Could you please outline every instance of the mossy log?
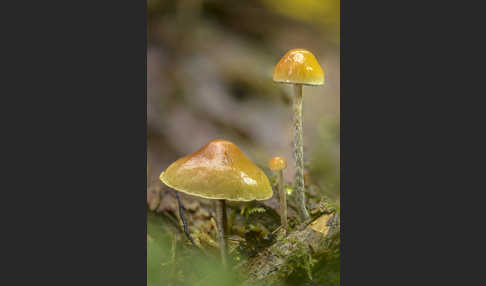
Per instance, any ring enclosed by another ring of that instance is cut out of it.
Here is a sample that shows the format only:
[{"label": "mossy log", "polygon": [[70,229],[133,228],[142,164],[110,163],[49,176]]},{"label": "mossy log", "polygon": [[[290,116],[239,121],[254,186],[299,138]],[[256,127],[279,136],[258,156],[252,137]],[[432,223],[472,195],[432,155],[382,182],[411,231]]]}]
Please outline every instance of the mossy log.
[{"label": "mossy log", "polygon": [[261,282],[267,285],[272,285],[290,275],[297,269],[304,269],[307,273],[310,279],[312,279],[311,269],[319,260],[324,259],[329,251],[339,249],[340,222],[340,218],[338,213],[323,215],[302,230],[297,230],[292,232],[286,237],[280,236],[274,244],[255,257],[250,259],[238,268],[247,269],[247,273],[249,278],[246,282],[247,285],[254,285]]},{"label": "mossy log", "polygon": [[[277,230],[276,236],[267,234],[275,231],[280,219],[276,210],[278,203],[276,199],[263,202],[255,202],[251,205],[228,205],[229,217],[229,225],[233,232],[233,239],[229,242],[234,255],[241,257],[243,261],[234,268],[237,272],[247,274],[243,285],[284,285],[287,279],[307,279],[306,285],[323,285],[320,276],[329,270],[320,268],[339,259],[340,223],[339,211],[320,204],[311,209],[311,214],[314,216],[320,213],[319,217],[307,225],[303,224],[295,226],[285,237],[282,232]],[[211,251],[219,247],[216,242],[215,224],[212,223],[214,215],[210,201],[180,194],[185,216],[194,239],[199,248],[208,255],[212,255]],[[182,227],[178,223],[176,198],[173,191],[167,189],[149,194],[147,199],[150,207],[154,195],[161,195],[155,212],[168,217],[175,227],[179,227],[182,236]],[[255,241],[247,239],[246,235],[249,231],[255,236],[255,229],[261,229],[265,228],[263,232],[256,235],[264,235],[272,240],[264,240],[271,243],[267,248],[261,237]],[[249,216],[242,213],[251,213],[244,208],[257,209],[264,209],[264,212],[252,212]],[[289,217],[297,223],[297,213],[289,208],[292,213]],[[244,251],[241,256],[237,254],[242,248]]]}]

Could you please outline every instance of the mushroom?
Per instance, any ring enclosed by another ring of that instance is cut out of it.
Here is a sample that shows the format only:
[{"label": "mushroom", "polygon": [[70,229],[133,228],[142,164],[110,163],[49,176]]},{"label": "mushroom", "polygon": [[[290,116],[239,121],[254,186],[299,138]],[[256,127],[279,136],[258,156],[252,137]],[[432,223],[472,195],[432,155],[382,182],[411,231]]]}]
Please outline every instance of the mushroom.
[{"label": "mushroom", "polygon": [[227,221],[226,215],[225,200],[236,201],[242,201],[265,200],[271,198],[273,194],[269,181],[265,173],[244,155],[235,144],[226,140],[217,139],[210,142],[194,153],[188,155],[179,159],[170,165],[160,176],[160,180],[168,186],[178,191],[203,198],[215,200],[216,220],[218,231],[218,235],[223,265],[227,265],[227,247],[225,236]]},{"label": "mushroom", "polygon": [[273,171],[277,172],[278,176],[278,191],[280,203],[280,208],[281,226],[285,235],[287,232],[288,227],[287,226],[287,205],[286,194],[284,190],[283,181],[283,171],[286,167],[286,162],[284,158],[280,157],[273,157],[269,162],[269,168]]},{"label": "mushroom", "polygon": [[324,82],[324,74],[321,67],[312,53],[303,49],[292,49],[287,52],[280,60],[275,67],[273,75],[273,81],[281,83],[294,84],[294,99],[293,103],[294,123],[294,137],[293,141],[294,155],[296,166],[295,180],[296,186],[296,199],[297,207],[301,221],[305,221],[310,218],[305,206],[304,179],[303,144],[302,109],[302,91],[303,85],[322,85]]}]

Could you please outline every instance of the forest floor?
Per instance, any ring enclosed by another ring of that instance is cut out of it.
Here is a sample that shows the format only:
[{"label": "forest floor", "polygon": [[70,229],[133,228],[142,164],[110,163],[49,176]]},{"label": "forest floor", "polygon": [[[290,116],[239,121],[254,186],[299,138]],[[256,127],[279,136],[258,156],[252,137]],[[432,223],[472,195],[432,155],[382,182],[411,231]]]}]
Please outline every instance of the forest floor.
[{"label": "forest floor", "polygon": [[[228,203],[228,240],[231,271],[225,273],[219,262],[219,248],[214,217],[213,204],[210,200],[198,198],[180,193],[184,217],[196,246],[192,245],[184,234],[174,190],[168,188],[154,182],[148,192],[147,201],[149,207],[148,220],[148,252],[152,251],[155,245],[159,246],[159,251],[148,253],[148,257],[160,256],[164,262],[147,273],[150,281],[166,282],[161,285],[191,285],[197,281],[198,285],[208,285],[213,282],[214,276],[222,276],[223,285],[339,285],[340,255],[340,223],[339,208],[324,197],[316,197],[308,194],[309,209],[312,219],[304,224],[298,222],[292,190],[292,186],[286,185],[289,194],[289,221],[290,231],[285,236],[279,227],[280,220],[276,195],[268,201],[241,203]],[[193,264],[196,260],[205,265],[200,272],[195,273],[194,268],[199,266]]]}]

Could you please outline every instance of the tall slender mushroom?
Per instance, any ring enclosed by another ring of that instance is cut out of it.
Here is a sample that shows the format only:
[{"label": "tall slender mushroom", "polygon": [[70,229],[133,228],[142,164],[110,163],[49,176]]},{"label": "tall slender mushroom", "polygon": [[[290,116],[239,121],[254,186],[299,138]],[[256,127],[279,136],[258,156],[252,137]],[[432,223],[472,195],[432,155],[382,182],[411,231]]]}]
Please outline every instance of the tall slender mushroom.
[{"label": "tall slender mushroom", "polygon": [[278,191],[280,203],[280,208],[281,226],[285,235],[288,229],[287,224],[287,205],[286,194],[284,190],[283,181],[283,171],[286,167],[286,162],[284,158],[280,157],[273,157],[269,162],[269,168],[273,171],[277,172],[278,176]]},{"label": "tall slender mushroom", "polygon": [[161,181],[168,186],[178,191],[204,198],[215,200],[216,219],[222,259],[223,265],[227,265],[227,246],[225,238],[226,229],[226,215],[225,200],[236,201],[242,201],[265,200],[271,198],[273,194],[269,181],[264,172],[260,169],[243,154],[236,145],[229,141],[217,139],[210,142],[194,153],[188,155],[179,159],[170,165],[160,176]]},{"label": "tall slender mushroom", "polygon": [[297,207],[301,221],[305,221],[309,219],[309,215],[305,206],[304,177],[303,144],[302,102],[302,93],[303,85],[322,85],[324,82],[324,74],[321,67],[312,53],[303,49],[292,49],[287,52],[280,60],[275,67],[273,75],[273,81],[281,83],[294,84],[294,98],[293,102],[294,124],[294,137],[293,141],[294,155],[296,166],[295,174],[296,192],[296,197]]}]

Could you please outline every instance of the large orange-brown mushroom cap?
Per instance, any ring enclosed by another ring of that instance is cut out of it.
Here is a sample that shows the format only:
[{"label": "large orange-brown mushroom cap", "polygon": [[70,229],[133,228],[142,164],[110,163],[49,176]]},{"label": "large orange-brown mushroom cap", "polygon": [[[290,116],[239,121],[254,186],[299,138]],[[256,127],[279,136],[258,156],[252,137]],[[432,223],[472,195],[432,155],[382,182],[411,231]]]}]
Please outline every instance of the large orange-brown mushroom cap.
[{"label": "large orange-brown mushroom cap", "polygon": [[229,141],[225,140],[213,140],[194,153],[179,159],[170,165],[165,172],[162,172],[160,176],[161,181],[171,188],[192,195],[212,199],[221,199],[237,201],[265,200],[271,198],[273,194],[268,178],[263,171],[247,158],[243,154],[236,145]]},{"label": "large orange-brown mushroom cap", "polygon": [[322,85],[324,82],[324,73],[321,67],[312,53],[304,49],[292,49],[287,52],[280,60],[275,67],[273,75],[273,80],[277,82],[297,84],[316,85]]}]

